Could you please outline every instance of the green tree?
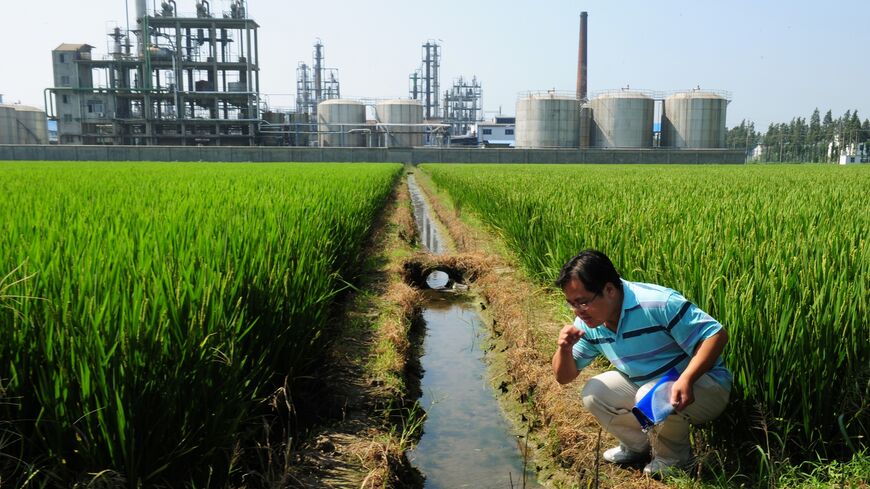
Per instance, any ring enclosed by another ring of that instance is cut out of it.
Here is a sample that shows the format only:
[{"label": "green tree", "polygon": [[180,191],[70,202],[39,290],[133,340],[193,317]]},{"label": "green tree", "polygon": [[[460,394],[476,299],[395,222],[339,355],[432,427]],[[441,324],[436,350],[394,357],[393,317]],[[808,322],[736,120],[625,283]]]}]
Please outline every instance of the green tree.
[{"label": "green tree", "polygon": [[836,133],[836,126],[833,119],[831,110],[829,108],[824,117],[822,123],[822,141],[824,144],[824,154],[823,161],[829,162],[828,147],[834,141],[834,137]]},{"label": "green tree", "polygon": [[806,139],[807,127],[805,119],[797,117],[792,119],[789,125],[787,137],[788,143],[786,154],[788,161],[798,161],[803,162],[808,161],[806,155],[805,146],[806,148]]},{"label": "green tree", "polygon": [[846,125],[846,141],[857,146],[858,143],[862,142],[861,137],[861,130],[862,130],[860,118],[859,118],[857,109],[852,113],[851,117]]},{"label": "green tree", "polygon": [[726,147],[733,149],[742,149],[747,152],[753,149],[758,143],[758,133],[755,131],[754,122],[747,122],[744,118],[739,125],[729,129],[726,132]]},{"label": "green tree", "polygon": [[820,148],[822,137],[821,118],[820,113],[818,108],[816,108],[810,118],[810,121],[807,133],[807,143],[810,147],[810,154],[809,161],[814,162],[821,162],[823,154]]}]

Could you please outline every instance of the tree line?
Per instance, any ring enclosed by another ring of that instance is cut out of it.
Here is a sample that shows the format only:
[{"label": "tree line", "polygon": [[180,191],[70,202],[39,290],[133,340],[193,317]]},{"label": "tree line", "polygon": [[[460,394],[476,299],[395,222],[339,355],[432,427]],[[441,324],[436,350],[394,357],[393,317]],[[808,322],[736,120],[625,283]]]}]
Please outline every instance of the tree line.
[{"label": "tree line", "polygon": [[831,109],[822,117],[817,107],[809,118],[795,117],[788,123],[771,123],[766,132],[757,132],[754,122],[743,120],[739,125],[726,130],[726,146],[731,149],[743,149],[752,157],[760,161],[779,162],[837,162],[842,151],[856,151],[859,145],[870,141],[870,121],[866,118],[861,122],[857,110],[853,111],[847,110],[843,116],[834,120]]}]

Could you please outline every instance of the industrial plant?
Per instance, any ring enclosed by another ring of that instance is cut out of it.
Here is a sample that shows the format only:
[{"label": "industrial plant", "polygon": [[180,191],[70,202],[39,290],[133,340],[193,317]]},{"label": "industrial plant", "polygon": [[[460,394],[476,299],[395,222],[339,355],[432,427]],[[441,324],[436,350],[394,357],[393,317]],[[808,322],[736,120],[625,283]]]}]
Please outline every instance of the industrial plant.
[{"label": "industrial plant", "polygon": [[[111,29],[109,54],[97,60],[90,43],[62,43],[52,52],[54,84],[46,89],[45,116],[56,122],[58,144],[133,146],[270,146],[336,148],[441,148],[471,146],[479,148],[641,150],[665,149],[720,150],[725,148],[726,112],[730,97],[729,92],[699,88],[666,92],[626,88],[599,90],[589,97],[587,83],[587,12],[580,13],[576,91],[522,91],[517,98],[515,118],[503,115],[484,121],[482,82],[475,76],[459,76],[441,92],[441,43],[432,39],[423,41],[419,67],[408,75],[408,98],[343,98],[338,69],[327,66],[325,42],[314,40],[311,60],[299,61],[296,71],[294,107],[272,107],[260,89],[259,24],[248,16],[245,0],[231,0],[229,10],[217,13],[207,0],[189,0],[190,13],[175,1],[135,0],[135,23]],[[41,114],[38,109],[0,105],[0,136],[5,143],[47,143],[44,125],[30,120]]]}]

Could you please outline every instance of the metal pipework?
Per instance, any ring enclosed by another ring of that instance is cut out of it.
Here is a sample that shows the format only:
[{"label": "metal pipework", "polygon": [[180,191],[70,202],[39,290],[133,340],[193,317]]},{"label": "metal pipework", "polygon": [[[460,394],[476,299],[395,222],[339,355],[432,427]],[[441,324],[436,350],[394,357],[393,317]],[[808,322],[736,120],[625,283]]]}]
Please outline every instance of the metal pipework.
[{"label": "metal pipework", "polygon": [[196,5],[197,18],[207,18],[211,17],[210,12],[210,3],[206,0],[197,0]]},{"label": "metal pipework", "polygon": [[[322,100],[322,90],[323,82],[322,78],[323,70],[323,44],[318,38],[315,44],[314,62],[314,80],[315,102],[318,105]],[[317,114],[316,107],[314,113]]]}]

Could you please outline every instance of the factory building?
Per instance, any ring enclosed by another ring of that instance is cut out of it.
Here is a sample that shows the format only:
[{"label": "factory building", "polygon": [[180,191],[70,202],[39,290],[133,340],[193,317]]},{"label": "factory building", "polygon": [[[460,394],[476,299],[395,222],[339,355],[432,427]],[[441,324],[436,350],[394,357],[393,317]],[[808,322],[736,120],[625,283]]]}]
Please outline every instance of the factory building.
[{"label": "factory building", "polygon": [[95,59],[92,45],[63,43],[52,52],[54,81],[46,111],[57,126],[57,141],[62,144],[119,145],[380,147],[397,148],[428,146],[472,145],[552,149],[588,148],[605,149],[720,149],[725,147],[725,119],[729,96],[726,92],[696,89],[670,93],[623,89],[600,91],[590,98],[587,92],[587,13],[581,13],[576,92],[523,92],[517,100],[515,124],[483,123],[482,89],[477,77],[459,77],[441,94],[441,44],[431,39],[422,43],[420,66],[410,74],[408,99],[342,98],[337,69],[326,67],[323,42],[315,41],[311,64],[300,62],[296,71],[295,108],[278,108],[261,99],[259,80],[258,23],[247,17],[245,0],[231,0],[229,12],[213,13],[208,0],[188,0],[195,10],[181,12],[175,0],[157,1],[136,0],[135,27],[110,31],[111,47],[104,59]]},{"label": "factory building", "polygon": [[483,147],[514,147],[516,142],[516,117],[496,116],[490,120],[476,123],[476,141]]},{"label": "factory building", "polygon": [[480,81],[461,77],[440,97],[440,43],[428,39],[422,46],[422,64],[410,77],[409,99],[375,99],[353,100],[342,98],[336,69],[326,67],[323,42],[316,40],[311,64],[300,62],[297,68],[295,108],[271,107],[261,99],[259,80],[258,23],[247,17],[245,0],[232,0],[229,12],[213,12],[209,0],[186,0],[194,10],[186,12],[175,0],[156,2],[136,0],[135,27],[115,28],[108,34],[112,46],[107,56],[97,60],[92,44],[65,42],[52,51],[54,81],[45,107],[50,119],[57,123],[57,141],[61,144],[105,145],[254,145],[348,147],[408,147],[428,145],[449,145],[451,136],[467,137],[482,114]]},{"label": "factory building", "polygon": [[146,0],[136,0],[136,28],[125,32],[116,27],[110,34],[114,47],[107,59],[93,59],[93,46],[86,44],[60,44],[52,53],[54,71],[53,102],[49,112],[58,122],[58,137],[61,144],[183,145],[253,145],[257,143],[257,126],[261,119],[259,111],[259,80],[257,24],[246,16],[242,0],[233,0],[230,11],[221,15],[213,13],[207,0],[196,0],[195,13],[182,14],[174,0],[162,1],[160,11],[148,12]]}]

